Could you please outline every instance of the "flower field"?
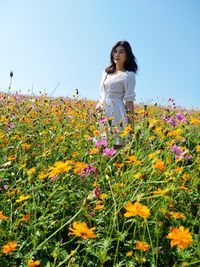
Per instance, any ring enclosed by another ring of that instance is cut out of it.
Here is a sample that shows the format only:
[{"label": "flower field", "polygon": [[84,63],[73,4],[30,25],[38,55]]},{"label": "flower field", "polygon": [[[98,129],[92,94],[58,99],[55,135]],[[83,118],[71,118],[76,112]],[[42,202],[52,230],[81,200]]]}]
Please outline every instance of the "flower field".
[{"label": "flower field", "polygon": [[114,139],[117,134],[123,139],[130,135],[131,129],[130,125],[123,131],[111,126],[112,118],[107,118],[95,111],[96,101],[74,98],[51,98],[45,95],[35,97],[16,94],[0,93],[0,244],[0,267],[26,266],[30,267],[89,266],[93,267],[128,266],[168,266],[200,266],[199,227],[200,216],[199,203],[200,153],[200,110],[189,110],[177,107],[173,99],[169,99],[169,107],[135,104],[135,129],[130,141],[120,150],[114,150]]}]

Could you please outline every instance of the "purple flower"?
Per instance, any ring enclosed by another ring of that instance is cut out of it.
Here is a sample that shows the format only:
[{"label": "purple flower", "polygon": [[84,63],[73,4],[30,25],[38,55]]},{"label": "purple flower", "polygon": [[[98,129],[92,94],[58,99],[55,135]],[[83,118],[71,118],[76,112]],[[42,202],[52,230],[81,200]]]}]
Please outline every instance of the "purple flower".
[{"label": "purple flower", "polygon": [[174,152],[175,153],[175,157],[178,158],[183,158],[184,151],[183,150],[182,151],[180,147],[175,144],[174,145],[170,147],[170,151]]},{"label": "purple flower", "polygon": [[113,148],[105,148],[103,151],[103,155],[106,156],[113,156],[116,152],[117,151]]},{"label": "purple flower", "polygon": [[177,113],[176,115],[176,119],[177,119],[181,122],[185,122],[185,118],[182,114],[181,116],[181,113]]},{"label": "purple flower", "polygon": [[88,175],[92,172],[95,172],[96,170],[96,168],[92,165],[94,164],[90,164],[86,169],[85,173],[86,171],[86,175]]},{"label": "purple flower", "polygon": [[98,198],[100,193],[100,188],[99,187],[95,187],[93,191],[93,197]]}]

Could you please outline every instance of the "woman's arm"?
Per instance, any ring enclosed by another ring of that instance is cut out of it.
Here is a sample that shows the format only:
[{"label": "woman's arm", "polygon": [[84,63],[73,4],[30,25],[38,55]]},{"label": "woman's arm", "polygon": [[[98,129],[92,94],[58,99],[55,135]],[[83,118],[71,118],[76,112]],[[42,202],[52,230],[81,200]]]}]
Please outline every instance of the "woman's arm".
[{"label": "woman's arm", "polygon": [[133,101],[126,101],[125,103],[125,107],[127,114],[128,121],[131,126],[133,129],[134,131],[134,105]]}]

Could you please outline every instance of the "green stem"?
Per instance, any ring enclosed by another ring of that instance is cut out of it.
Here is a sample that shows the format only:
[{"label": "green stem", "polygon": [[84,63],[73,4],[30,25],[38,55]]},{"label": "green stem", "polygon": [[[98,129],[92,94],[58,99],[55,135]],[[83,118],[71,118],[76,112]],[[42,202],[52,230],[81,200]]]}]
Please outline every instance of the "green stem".
[{"label": "green stem", "polygon": [[39,249],[50,239],[57,233],[62,229],[68,224],[72,221],[79,215],[82,210],[82,206],[77,213],[70,219],[65,223],[58,229],[47,238],[40,244],[37,246],[33,252],[33,254]]}]

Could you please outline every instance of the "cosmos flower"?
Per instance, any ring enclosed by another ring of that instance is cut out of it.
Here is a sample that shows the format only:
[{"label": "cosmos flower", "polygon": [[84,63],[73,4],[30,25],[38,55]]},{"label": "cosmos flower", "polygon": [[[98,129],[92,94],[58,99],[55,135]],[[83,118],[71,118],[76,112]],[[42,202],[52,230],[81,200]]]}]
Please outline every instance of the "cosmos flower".
[{"label": "cosmos flower", "polygon": [[192,244],[192,237],[190,231],[189,233],[189,229],[184,229],[183,225],[178,228],[173,228],[170,233],[165,237],[172,240],[170,242],[171,247],[175,246],[177,245],[181,250],[185,249],[188,245]]},{"label": "cosmos flower", "polygon": [[144,251],[148,251],[149,250],[149,246],[146,242],[136,241],[136,249],[143,250]]},{"label": "cosmos flower", "polygon": [[84,222],[75,222],[77,221],[73,222],[73,228],[69,227],[70,232],[69,233],[68,235],[76,235],[77,237],[81,237],[85,239],[94,238],[96,238],[96,234],[93,231],[97,228],[95,227],[94,227],[90,229],[88,228],[86,223]]},{"label": "cosmos flower", "polygon": [[127,211],[124,215],[124,217],[128,217],[137,216],[137,215],[141,217],[146,218],[150,216],[150,211],[148,207],[138,202],[135,202],[133,205],[131,201],[129,201],[124,207]]},{"label": "cosmos flower", "polygon": [[16,250],[17,244],[15,241],[9,241],[8,243],[2,246],[2,249],[3,253],[7,254],[12,252]]},{"label": "cosmos flower", "polygon": [[180,147],[175,144],[170,147],[170,151],[175,153],[175,157],[178,158],[183,158],[184,152]]},{"label": "cosmos flower", "polygon": [[105,148],[103,151],[103,155],[106,156],[113,156],[116,152],[117,151],[113,148]]}]

